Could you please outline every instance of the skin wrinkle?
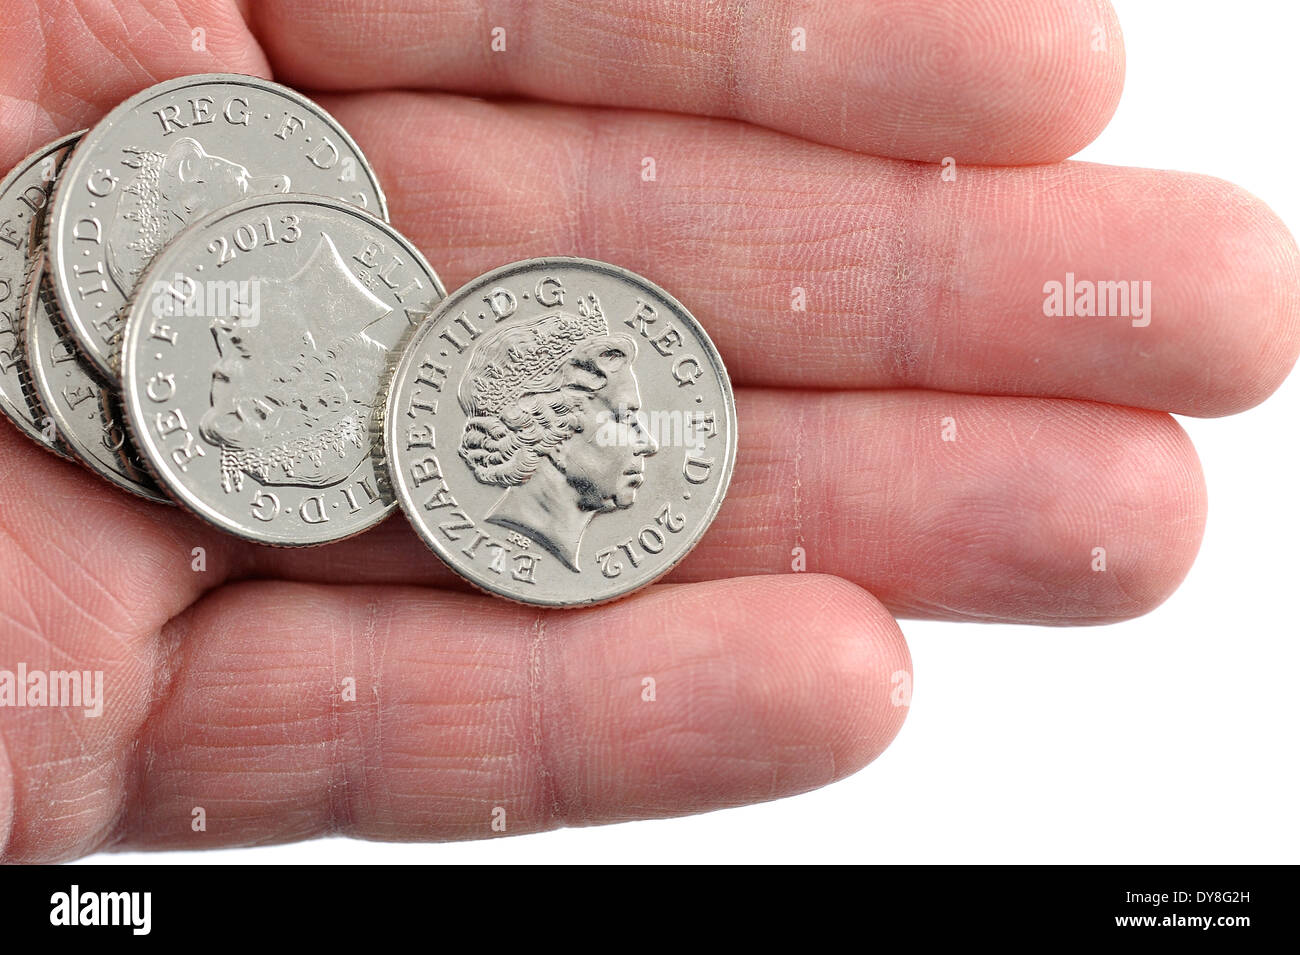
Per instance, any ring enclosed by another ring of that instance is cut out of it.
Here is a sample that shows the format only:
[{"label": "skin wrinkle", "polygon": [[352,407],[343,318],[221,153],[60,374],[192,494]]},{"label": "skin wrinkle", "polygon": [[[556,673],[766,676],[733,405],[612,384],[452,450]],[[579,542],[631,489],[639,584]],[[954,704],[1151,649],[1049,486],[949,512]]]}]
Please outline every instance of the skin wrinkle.
[{"label": "skin wrinkle", "polygon": [[[546,643],[546,611],[538,611],[534,619],[527,660],[530,758],[535,767],[534,773],[540,789],[539,801],[545,812],[548,828],[565,822],[551,766],[544,720],[546,715],[543,695],[547,677],[545,669]],[[507,815],[507,832],[510,821]]]},{"label": "skin wrinkle", "polygon": [[[46,573],[44,577],[54,589],[57,596],[61,598],[62,606],[81,616],[92,623],[103,623],[89,611],[84,608],[81,601],[75,600],[66,587],[53,579],[54,575]],[[8,527],[0,523],[0,538],[9,540],[25,559],[26,564],[39,569],[41,564],[37,557],[18,536],[12,533]],[[107,633],[117,638],[119,643],[124,646],[129,642],[127,636],[116,628],[104,626]],[[57,647],[42,633],[40,637],[41,641],[56,653],[68,657],[67,651]]]},{"label": "skin wrinkle", "polygon": [[[36,68],[22,75],[37,77],[31,100],[8,93],[0,94],[0,103],[14,99],[28,104],[47,120],[43,130],[31,129],[28,141],[35,146],[60,132],[91,124],[118,101],[111,92],[121,81],[115,76],[105,81],[102,73],[92,74],[99,85],[92,86],[93,99],[76,93],[73,87],[86,74],[71,62],[65,68],[60,57],[49,55],[49,27],[78,32],[80,43],[93,45],[107,60],[134,77],[132,84],[137,90],[170,75],[185,73],[175,55],[182,52],[186,61],[196,56],[189,49],[190,22],[175,4],[170,6],[177,20],[170,24],[145,4],[133,3],[130,8],[132,17],[149,17],[152,21],[132,30],[128,19],[116,5],[86,0],[60,0],[57,11],[46,14],[37,3],[30,6],[43,49],[35,61]],[[265,56],[243,23],[244,29],[238,41],[229,45],[239,51],[223,66],[213,67],[238,72],[267,73]],[[216,1],[201,4],[194,12],[211,37],[214,25],[219,27],[235,8]],[[108,6],[121,30],[123,42],[114,44],[102,37],[116,35],[116,29],[92,26],[85,10],[101,11]],[[151,45],[160,63],[172,64],[162,69],[141,60],[134,48]],[[72,108],[57,108],[46,100],[51,97],[68,102]],[[166,39],[157,43],[146,38],[150,34],[162,34]],[[26,60],[32,60],[30,51],[23,50]],[[39,90],[51,91],[43,98]]]},{"label": "skin wrinkle", "polygon": [[[103,581],[93,574],[71,553],[58,543],[58,538],[55,534],[45,541],[56,553],[65,559],[67,563],[78,567],[84,578],[94,587],[96,594],[105,600],[126,623],[132,618],[129,609],[122,599]],[[81,605],[87,601],[75,601],[77,608],[89,616],[90,612]],[[128,629],[123,626],[112,628],[116,631]],[[72,603],[71,597],[67,596],[68,602]]]},{"label": "skin wrinkle", "polygon": [[[48,85],[51,58],[48,54],[49,45],[45,27],[44,18],[39,7],[35,4],[31,7],[33,14],[32,19],[40,35],[40,46],[39,61],[42,65],[39,75],[32,77],[31,94],[31,103],[35,111],[41,111],[38,102],[40,90]],[[34,129],[28,139],[28,147],[24,154],[28,154],[38,148],[32,141],[35,135]],[[47,126],[58,128],[52,116],[46,111]]]},{"label": "skin wrinkle", "polygon": [[15,770],[9,755],[9,751],[5,742],[4,721],[0,721],[0,865],[11,861],[10,850],[12,837],[17,816],[17,787]]},{"label": "skin wrinkle", "polygon": [[[751,74],[744,68],[748,60],[745,28],[750,22],[762,19],[762,3],[756,3],[752,0],[732,0],[724,6],[724,16],[728,17],[720,39],[722,50],[720,57],[723,75],[720,106],[717,111],[726,116],[741,116],[747,114],[745,88],[745,78]],[[755,97],[762,97],[762,90],[753,90]]]},{"label": "skin wrinkle", "polygon": [[[377,630],[369,636],[366,646],[366,664],[373,684],[366,696],[363,707],[368,707],[373,716],[369,723],[373,729],[367,734],[366,709],[359,709],[356,731],[360,741],[361,779],[362,793],[368,793],[370,780],[375,779],[386,780],[382,758],[386,748],[385,721],[386,702],[378,684],[384,674],[393,623],[391,614],[386,621],[385,639],[380,640]],[[355,826],[358,815],[355,802],[348,807],[348,821]],[[377,755],[380,759],[373,774],[369,771],[371,762]],[[384,784],[383,798],[391,798],[391,790]],[[366,809],[372,809],[372,799],[366,798]],[[358,702],[361,703],[361,684],[358,680]]]},{"label": "skin wrinkle", "polygon": [[807,407],[800,407],[793,431],[794,444],[790,457],[793,474],[791,483],[793,526],[795,545],[804,549],[805,570],[808,552],[804,542],[802,486],[801,468],[804,452],[804,437],[807,424]]},{"label": "skin wrinkle", "polygon": [[888,277],[878,321],[883,324],[883,336],[886,354],[891,356],[894,387],[905,387],[916,384],[914,372],[919,362],[918,348],[911,334],[917,296],[921,290],[913,288],[914,276],[926,274],[917,268],[916,243],[910,237],[909,225],[917,220],[917,212],[923,200],[920,175],[933,175],[933,171],[920,165],[911,170],[912,175],[904,178],[902,193],[904,197],[903,208],[892,217],[887,234],[880,236],[886,246],[884,275]]},{"label": "skin wrinkle", "polygon": [[[345,676],[356,676],[355,635],[349,638],[348,660],[340,660],[340,644],[336,633],[331,632],[329,641],[331,678],[330,686],[332,731],[330,738],[330,748],[333,754],[332,763],[336,768],[328,786],[329,820],[328,829],[333,835],[346,830],[353,824],[352,803],[356,790],[351,781],[350,761],[342,757],[344,744],[343,719],[342,681]],[[363,606],[364,623],[360,629],[361,640],[367,645],[372,645],[376,637],[376,617],[379,607],[378,599],[369,599]],[[357,696],[356,702],[365,706],[360,697],[361,685],[359,680],[355,688]],[[340,662],[345,664],[341,673]]]},{"label": "skin wrinkle", "polygon": [[591,198],[599,186],[595,173],[596,158],[600,155],[602,143],[602,125],[596,116],[584,116],[585,133],[576,164],[575,182],[578,186],[570,247],[570,254],[580,254],[578,250],[587,249],[589,257],[599,258],[601,246],[597,225],[596,205]]},{"label": "skin wrinkle", "polygon": [[[295,832],[287,832],[284,829],[278,836],[276,840],[287,837],[285,835],[308,835],[315,834],[319,830],[309,820],[304,822],[303,827]],[[261,842],[268,841],[268,839],[261,839],[253,838],[250,833],[250,838],[239,839],[239,842],[245,844],[253,842]],[[235,803],[248,802],[248,798],[239,798],[239,796],[231,796],[230,800],[225,800],[225,802]],[[727,799],[728,804],[735,802],[744,802],[743,798]],[[709,730],[705,732],[706,738],[711,738],[714,734],[714,730]],[[851,591],[844,585],[840,585],[841,592],[858,592],[856,591]],[[709,805],[705,801],[698,804],[697,808],[704,808]],[[756,764],[761,765],[766,764],[766,760],[758,760]],[[706,604],[705,607],[708,611],[712,611],[711,605]],[[548,672],[550,672],[551,667],[542,667]],[[542,638],[549,642],[549,640],[544,633]],[[707,795],[707,790],[702,790],[702,795]],[[733,665],[735,663],[735,657],[731,657]],[[314,772],[312,776],[318,776],[319,772]],[[717,652],[715,651],[708,656],[712,657]],[[801,693],[806,693],[806,690],[801,690]],[[553,820],[550,825],[555,825]],[[803,785],[809,785],[809,783],[803,783]],[[254,818],[259,819],[260,815]],[[728,657],[724,655],[724,660]],[[780,718],[784,720],[785,716]],[[476,833],[481,835],[485,833]],[[654,815],[658,815],[657,811]],[[745,755],[740,753],[740,756]]]},{"label": "skin wrinkle", "polygon": [[[372,775],[369,770],[372,756],[385,752],[384,721],[385,700],[377,691],[377,683],[383,672],[383,665],[394,624],[382,601],[373,599],[367,605],[367,622],[365,637],[367,680],[363,683],[355,643],[351,645],[351,675],[357,679],[356,691],[358,708],[351,733],[339,733],[342,739],[355,738],[358,744],[354,760],[348,759],[341,746],[337,751],[340,755],[334,760],[345,778],[343,813],[332,815],[332,830],[336,832],[351,831],[358,823],[358,806],[367,811],[374,810],[369,794]],[[373,719],[365,720],[365,713],[373,712]],[[382,619],[384,626],[381,638],[379,623]],[[382,779],[382,765],[376,775]],[[354,775],[360,779],[353,783]],[[353,760],[357,765],[354,773]]]},{"label": "skin wrinkle", "polygon": [[144,826],[143,802],[139,796],[154,764],[159,741],[152,730],[182,679],[187,661],[186,644],[190,631],[192,605],[160,627],[154,648],[153,681],[144,715],[137,730],[131,737],[133,742],[127,755],[128,772],[114,820],[108,828],[104,847],[111,848],[120,842],[126,830]]},{"label": "skin wrinkle", "polygon": [[[95,30],[86,19],[76,0],[72,0],[70,4],[72,11],[83,26],[85,35],[92,39],[109,56],[114,57],[121,66],[128,66],[121,58],[121,54],[113,50],[105,43],[99,39],[100,31]],[[130,57],[133,65],[146,76],[152,78],[156,83],[157,79],[141,62],[127,46],[123,52]],[[111,9],[125,29],[126,23],[115,4],[109,4]]]}]

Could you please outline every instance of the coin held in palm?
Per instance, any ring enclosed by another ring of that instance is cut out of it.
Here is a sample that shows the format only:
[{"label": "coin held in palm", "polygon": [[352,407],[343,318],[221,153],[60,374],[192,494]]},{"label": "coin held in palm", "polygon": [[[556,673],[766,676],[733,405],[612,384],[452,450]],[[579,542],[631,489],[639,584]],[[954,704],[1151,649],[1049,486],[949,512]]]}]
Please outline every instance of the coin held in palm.
[{"label": "coin held in palm", "polygon": [[125,328],[122,357],[123,392],[132,434],[159,480],[177,501],[223,530],[254,542],[289,546],[322,544],[349,537],[379,523],[395,505],[379,441],[382,399],[394,365],[412,330],[444,295],[440,280],[416,248],[386,223],[346,203],[318,196],[288,196],[253,198],[221,210],[182,233],[156,259],[143,278]]},{"label": "coin held in palm", "polygon": [[680,302],[648,280],[617,266],[585,259],[560,257],[527,260],[490,271],[448,296],[419,329],[401,359],[388,397],[384,437],[396,496],[421,537],[453,570],[475,585],[499,596],[541,606],[581,606],[615,599],[660,578],[689,552],[715,517],[728,488],[736,452],[736,419],[733,393],[721,357],[701,326]]},{"label": "coin held in palm", "polygon": [[68,329],[85,355],[105,378],[115,378],[122,323],[138,281],[150,262],[183,228],[219,208],[256,196],[303,193],[337,197],[387,219],[386,200],[372,169],[347,132],[325,110],[289,88],[257,77],[232,74],[202,74],[165,81],[135,95],[112,110],[81,139],[60,177],[49,214],[50,273]]}]

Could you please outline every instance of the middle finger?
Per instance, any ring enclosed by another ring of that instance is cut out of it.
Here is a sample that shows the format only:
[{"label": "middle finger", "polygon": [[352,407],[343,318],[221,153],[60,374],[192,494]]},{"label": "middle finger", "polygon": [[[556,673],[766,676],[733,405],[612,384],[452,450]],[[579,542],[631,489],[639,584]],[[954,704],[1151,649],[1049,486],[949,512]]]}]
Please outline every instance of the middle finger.
[{"label": "middle finger", "polygon": [[[534,255],[575,254],[610,260],[647,275],[688,305],[713,336],[738,384],[828,388],[916,387],[980,393],[1072,397],[1196,415],[1230,414],[1259,402],[1281,383],[1300,349],[1300,256],[1287,230],[1264,204],[1226,182],[1192,175],[1076,163],[1015,169],[957,168],[949,181],[941,167],[861,156],[730,121],[528,104],[492,104],[436,94],[383,93],[323,98],[378,166],[397,225],[418,243],[450,288],[502,262]],[[1083,283],[1123,282],[1132,297],[1101,288],[1110,317],[1084,316]],[[1050,315],[1050,282],[1060,283],[1059,314]]]}]

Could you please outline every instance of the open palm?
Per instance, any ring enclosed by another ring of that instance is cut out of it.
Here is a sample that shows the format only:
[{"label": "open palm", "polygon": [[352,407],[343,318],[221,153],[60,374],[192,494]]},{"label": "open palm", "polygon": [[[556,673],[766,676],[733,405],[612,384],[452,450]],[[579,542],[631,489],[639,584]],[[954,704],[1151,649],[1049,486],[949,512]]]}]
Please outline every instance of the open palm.
[{"label": "open palm", "polygon": [[[0,0],[0,170],[56,136],[90,125],[121,100],[160,79],[213,70],[262,74],[308,92],[344,123],[377,169],[395,224],[420,247],[450,289],[500,263],[537,255],[579,255],[616,262],[661,284],[689,306],[718,345],[737,387],[741,445],[732,489],[717,522],[670,580],[609,607],[542,613],[467,591],[397,517],[349,543],[294,552],[241,544],[176,510],[135,500],[0,426],[0,668],[104,670],[106,705],[96,720],[75,709],[0,708],[0,859],[61,860],[112,846],[198,848],[283,841],[336,832],[383,840],[468,838],[707,810],[805,791],[855,772],[888,745],[906,714],[910,660],[894,615],[1067,624],[1122,620],[1155,607],[1184,577],[1202,536],[1206,494],[1194,450],[1169,414],[1230,415],[1263,400],[1290,371],[1300,343],[1297,245],[1266,206],[1228,183],[1192,175],[1059,163],[1099,133],[1116,105],[1124,71],[1119,25],[1101,0],[977,0],[959,7],[914,0],[716,3],[550,0],[502,8],[456,0]],[[1151,282],[1149,319],[1044,315],[1044,284],[1067,279]]]}]

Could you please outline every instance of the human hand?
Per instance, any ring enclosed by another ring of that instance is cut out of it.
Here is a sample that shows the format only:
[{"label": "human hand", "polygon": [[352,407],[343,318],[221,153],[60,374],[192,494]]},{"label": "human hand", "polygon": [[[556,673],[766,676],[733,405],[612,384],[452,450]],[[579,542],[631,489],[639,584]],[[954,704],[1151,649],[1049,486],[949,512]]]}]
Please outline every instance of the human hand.
[{"label": "human hand", "polygon": [[[1159,604],[1185,575],[1201,537],[1206,495],[1193,449],[1168,412],[1216,416],[1246,409],[1274,391],[1296,359],[1300,303],[1296,243],[1259,201],[1216,179],[1060,163],[1099,132],[1118,100],[1124,55],[1109,9],[1067,0],[984,0],[961,8],[910,1],[672,6],[641,0],[594,5],[541,0],[523,22],[494,23],[484,7],[450,3],[5,1],[0,29],[0,170],[55,136],[89,125],[123,98],[165,77],[209,71],[256,72],[309,92],[346,126],[378,170],[396,226],[416,241],[449,289],[499,263],[534,255],[577,254],[615,262],[659,282],[692,310],[718,345],[737,387],[741,446],[728,502],[701,544],[665,584],[593,611],[536,612],[465,591],[397,516],[362,538],[321,549],[287,552],[238,543],[177,511],[133,500],[0,426],[0,666],[104,671],[104,716],[45,708],[0,708],[0,859],[65,859],[109,847],[201,848],[291,840],[332,832],[382,839],[465,839],[549,828],[700,811],[802,792],[855,772],[888,745],[906,713],[909,657],[893,615],[1071,624],[1126,619]],[[1081,279],[1151,282],[1147,317],[1045,316],[1044,283]],[[1097,544],[1106,543],[1106,572],[1092,572]],[[807,30],[807,50],[792,50],[794,26]]]}]

